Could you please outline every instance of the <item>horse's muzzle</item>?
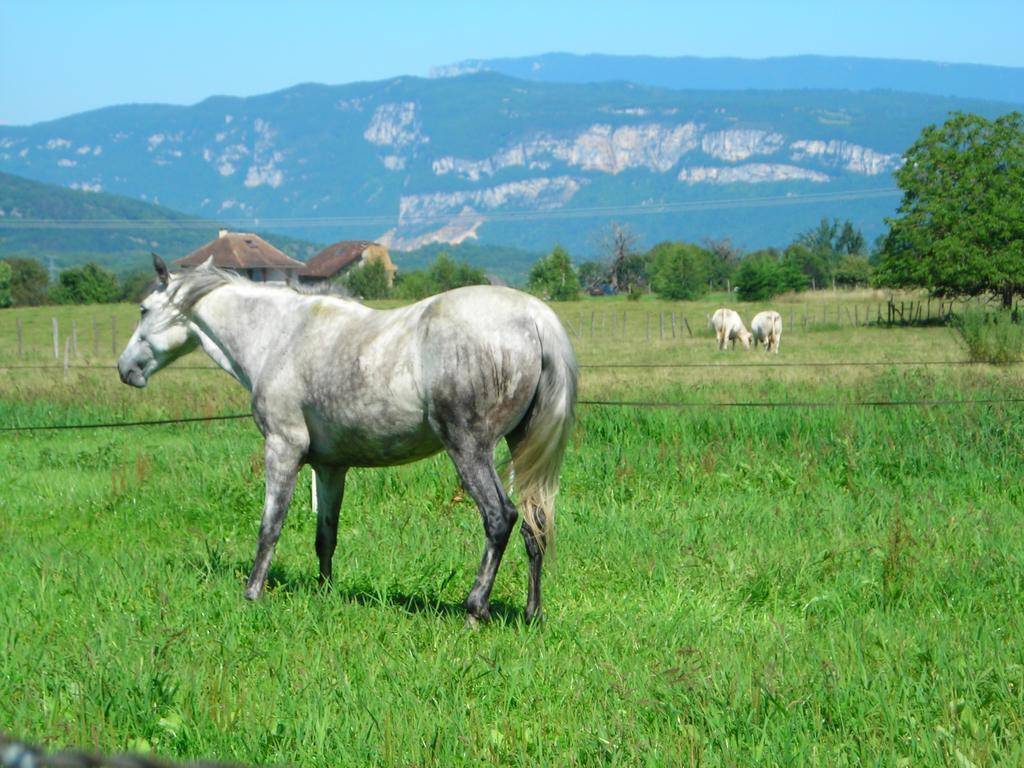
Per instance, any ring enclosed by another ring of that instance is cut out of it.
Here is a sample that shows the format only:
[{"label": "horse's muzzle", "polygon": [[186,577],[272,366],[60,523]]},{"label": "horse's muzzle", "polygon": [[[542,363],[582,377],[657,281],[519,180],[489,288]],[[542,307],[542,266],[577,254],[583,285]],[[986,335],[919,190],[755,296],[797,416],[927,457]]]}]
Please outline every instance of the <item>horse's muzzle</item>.
[{"label": "horse's muzzle", "polygon": [[125,364],[119,360],[118,363],[118,370],[121,381],[126,384],[139,388],[146,386],[146,379],[141,369],[135,365]]}]

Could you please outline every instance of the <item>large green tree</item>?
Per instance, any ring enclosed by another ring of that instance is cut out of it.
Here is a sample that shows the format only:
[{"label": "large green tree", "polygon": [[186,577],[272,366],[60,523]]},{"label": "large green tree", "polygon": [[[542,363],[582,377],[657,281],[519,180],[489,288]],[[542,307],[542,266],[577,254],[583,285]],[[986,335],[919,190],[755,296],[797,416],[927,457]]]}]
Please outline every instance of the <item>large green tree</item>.
[{"label": "large green tree", "polygon": [[1024,291],[1024,116],[1016,111],[991,121],[973,114],[955,113],[941,126],[928,126],[904,156],[905,163],[895,175],[904,195],[896,217],[887,220],[890,228],[884,242],[875,281],[879,285],[927,288],[938,296],[999,294],[1004,306],[1011,306],[1014,295]]}]

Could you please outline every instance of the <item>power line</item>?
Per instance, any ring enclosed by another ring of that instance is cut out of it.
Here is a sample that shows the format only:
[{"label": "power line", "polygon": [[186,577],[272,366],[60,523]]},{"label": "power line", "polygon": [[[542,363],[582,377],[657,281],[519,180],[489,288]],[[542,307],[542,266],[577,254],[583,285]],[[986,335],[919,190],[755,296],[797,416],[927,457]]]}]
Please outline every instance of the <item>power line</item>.
[{"label": "power line", "polygon": [[882,400],[840,401],[787,401],[781,402],[759,401],[733,402],[681,402],[578,400],[577,405],[665,409],[708,408],[799,408],[803,409],[863,407],[920,407],[981,405],[1004,404],[1024,404],[1024,398],[1014,398],[942,399]]},{"label": "power line", "polygon": [[[787,401],[699,402],[581,399],[576,402],[580,406],[665,409],[716,408],[786,408],[813,409],[861,407],[867,408],[926,407],[1013,404],[1024,404],[1024,397],[1014,398],[938,399],[832,401]],[[186,417],[175,419],[147,420],[80,424],[13,426],[0,427],[0,433],[46,431],[84,430],[158,426],[246,419],[251,417],[250,413],[202,417]]]},{"label": "power line", "polygon": [[22,426],[10,426],[0,427],[0,432],[56,431],[61,430],[80,430],[154,426],[234,420],[252,418],[250,413],[202,417],[186,417],[174,419],[149,420],[78,424],[50,425]]},{"label": "power line", "polygon": [[1013,360],[1002,362],[994,362],[965,360],[935,361],[884,361],[877,361],[783,362],[766,361],[762,362],[706,363],[667,363],[663,364],[629,363],[580,363],[578,368],[603,369],[671,369],[704,368],[718,369],[739,368],[836,367],[884,366],[903,367],[930,366],[1014,365],[1024,363],[1024,360]]},{"label": "power line", "polygon": [[[79,218],[57,219],[29,218],[5,218],[0,221],[0,229],[71,229],[178,228],[215,227],[226,224],[234,228],[265,228],[363,226],[383,226],[427,224],[446,222],[461,215],[458,211],[436,214],[401,214],[350,216],[245,218],[211,220],[195,218],[161,219],[93,219]],[[889,187],[868,190],[813,193],[644,204],[531,210],[474,210],[469,216],[483,216],[492,221],[562,220],[611,216],[639,216],[711,210],[726,210],[873,199],[902,194],[898,188]]]}]

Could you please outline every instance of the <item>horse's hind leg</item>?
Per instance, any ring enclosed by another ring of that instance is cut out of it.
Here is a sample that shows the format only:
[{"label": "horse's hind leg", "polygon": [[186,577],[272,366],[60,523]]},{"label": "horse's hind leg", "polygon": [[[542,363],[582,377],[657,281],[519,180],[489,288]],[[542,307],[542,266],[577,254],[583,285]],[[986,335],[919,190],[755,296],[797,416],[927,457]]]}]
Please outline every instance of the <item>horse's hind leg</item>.
[{"label": "horse's hind leg", "polygon": [[[529,623],[540,618],[541,610],[541,583],[544,549],[543,534],[536,531],[524,520],[520,527],[529,562],[528,579],[528,590],[525,614],[525,621]],[[512,454],[515,455],[519,444],[525,440],[525,424],[521,424],[513,432],[506,436],[506,441]],[[533,508],[533,518],[541,530],[545,529],[546,521],[544,512],[539,508]],[[524,509],[524,514],[528,517],[531,510]]]},{"label": "horse's hind leg", "polygon": [[[524,522],[520,527],[528,555],[529,565],[529,572],[528,593],[525,614],[525,620],[529,623],[540,617],[541,607],[541,580],[543,560],[543,550],[538,534],[528,525]],[[545,524],[545,516],[542,510],[537,509],[535,513],[535,519],[542,528]]]},{"label": "horse's hind leg", "polygon": [[266,492],[261,525],[256,555],[245,593],[246,599],[255,600],[261,595],[275,547],[290,503],[303,450],[279,437],[271,435],[266,438],[265,453]]},{"label": "horse's hind leg", "polygon": [[489,598],[497,571],[518,515],[516,510],[503,488],[494,466],[493,448],[465,452],[449,449],[449,453],[457,469],[464,488],[477,503],[482,517],[486,538],[484,554],[473,586],[466,601],[467,611],[472,619],[489,620]]},{"label": "horse's hind leg", "polygon": [[330,582],[332,573],[332,561],[336,546],[339,514],[343,499],[347,467],[339,467],[314,465],[316,484],[317,512],[317,522],[315,546],[319,561],[319,579],[321,586]]}]

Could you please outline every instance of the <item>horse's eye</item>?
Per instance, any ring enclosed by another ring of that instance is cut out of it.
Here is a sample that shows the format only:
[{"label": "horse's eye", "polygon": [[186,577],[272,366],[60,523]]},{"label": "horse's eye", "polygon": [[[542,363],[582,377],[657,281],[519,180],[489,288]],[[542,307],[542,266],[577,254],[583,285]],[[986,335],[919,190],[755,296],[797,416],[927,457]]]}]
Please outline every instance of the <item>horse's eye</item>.
[{"label": "horse's eye", "polygon": [[145,316],[148,312],[148,308],[145,306],[140,306],[140,314],[141,316]]}]

